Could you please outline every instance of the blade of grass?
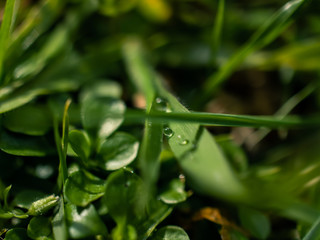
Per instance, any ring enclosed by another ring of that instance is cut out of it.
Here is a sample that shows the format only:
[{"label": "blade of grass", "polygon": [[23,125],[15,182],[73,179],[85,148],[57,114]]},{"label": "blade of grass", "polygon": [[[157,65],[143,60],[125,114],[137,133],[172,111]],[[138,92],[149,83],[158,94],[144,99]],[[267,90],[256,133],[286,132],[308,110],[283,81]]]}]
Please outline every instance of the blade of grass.
[{"label": "blade of grass", "polygon": [[1,24],[0,33],[0,85],[2,84],[3,80],[2,78],[3,74],[3,65],[5,56],[12,30],[16,17],[16,12],[18,8],[20,0],[7,0],[4,13],[3,19]]},{"label": "blade of grass", "polygon": [[302,240],[319,240],[320,238],[320,216],[315,223],[314,223],[309,231],[304,237]]},{"label": "blade of grass", "polygon": [[280,35],[286,27],[290,24],[293,19],[293,14],[299,10],[303,4],[310,0],[293,0],[286,3],[283,7],[267,20],[265,24],[261,26],[243,46],[223,65],[219,71],[209,76],[201,90],[201,94],[199,98],[199,105],[208,100],[213,93],[215,93],[221,84],[229,77],[245,58],[253,52],[265,46],[270,43]]},{"label": "blade of grass", "polygon": [[[315,83],[310,83],[304,88],[300,91],[287,100],[282,106],[273,116],[280,120],[285,120],[285,117],[301,102],[319,87],[314,84]],[[255,141],[250,143],[252,149],[257,144],[270,133],[270,129],[262,128],[254,132],[247,137],[253,137],[251,136],[256,135],[251,139],[255,139],[253,140]]]},{"label": "blade of grass", "polygon": [[[236,127],[265,127],[273,129],[280,128],[307,128],[318,127],[320,124],[320,116],[310,117],[306,117],[302,118],[298,116],[290,116],[284,117],[279,118],[275,116],[256,116],[244,115],[222,114],[213,113],[195,112],[154,112],[146,113],[142,111],[136,110],[128,110],[125,114],[126,124],[139,123],[143,123],[144,119],[149,119],[154,122],[183,123],[194,124],[198,124],[204,126],[213,126]],[[124,116],[117,116],[113,115],[114,119],[115,118]]]},{"label": "blade of grass", "polygon": [[[66,160],[67,155],[68,139],[69,123],[68,110],[70,106],[71,102],[71,99],[68,99],[65,104],[64,109],[62,124],[62,137],[60,137],[59,130],[59,121],[57,115],[54,110],[54,106],[52,106],[53,118],[54,133],[55,141],[59,158],[59,167],[58,186],[60,190],[61,190],[68,176],[68,172]],[[55,103],[51,103],[49,104],[53,104]]]},{"label": "blade of grass", "polygon": [[213,27],[212,36],[212,47],[211,45],[212,53],[212,59],[214,63],[216,63],[216,59],[218,50],[219,50],[220,46],[222,31],[223,22],[224,18],[225,6],[225,0],[219,0],[216,18],[215,17],[215,22]]},{"label": "blade of grass", "polygon": [[[141,146],[139,152],[139,160],[141,172],[142,177],[147,186],[149,191],[152,192],[155,188],[159,173],[160,165],[160,155],[162,148],[162,140],[163,136],[162,133],[163,129],[162,122],[153,121],[152,119],[145,119],[145,127],[144,134]],[[150,112],[156,111],[156,100],[151,107]]]}]

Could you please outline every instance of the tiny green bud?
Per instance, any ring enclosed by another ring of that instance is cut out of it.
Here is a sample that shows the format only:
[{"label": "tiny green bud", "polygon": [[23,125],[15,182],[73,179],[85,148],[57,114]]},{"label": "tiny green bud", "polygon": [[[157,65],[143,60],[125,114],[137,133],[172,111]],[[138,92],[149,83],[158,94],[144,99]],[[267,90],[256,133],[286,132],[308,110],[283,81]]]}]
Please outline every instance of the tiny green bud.
[{"label": "tiny green bud", "polygon": [[59,197],[57,196],[51,195],[49,196],[38,200],[34,202],[33,202],[28,211],[27,214],[35,216],[41,215],[45,213],[53,207],[56,206],[59,200]]}]

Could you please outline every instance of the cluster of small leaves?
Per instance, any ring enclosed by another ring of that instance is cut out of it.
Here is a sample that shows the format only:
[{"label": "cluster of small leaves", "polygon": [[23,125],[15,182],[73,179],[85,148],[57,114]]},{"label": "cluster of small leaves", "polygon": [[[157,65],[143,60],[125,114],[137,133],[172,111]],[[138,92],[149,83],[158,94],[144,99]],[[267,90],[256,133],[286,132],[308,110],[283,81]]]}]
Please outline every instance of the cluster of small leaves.
[{"label": "cluster of small leaves", "polygon": [[[29,5],[28,1],[7,0],[4,6],[0,32],[0,239],[57,239],[174,240],[189,240],[187,232],[207,238],[206,233],[197,233],[198,229],[190,225],[209,220],[211,228],[224,239],[267,239],[272,233],[270,216],[281,216],[295,221],[303,234],[315,222],[305,239],[313,239],[319,228],[319,211],[317,197],[319,164],[316,157],[317,151],[307,154],[301,151],[290,159],[294,164],[251,166],[243,150],[231,140],[217,141],[203,125],[266,127],[319,126],[318,118],[304,121],[299,118],[260,117],[189,112],[163,85],[162,79],[147,60],[143,44],[156,54],[152,60],[169,68],[201,68],[209,64],[215,65],[217,72],[208,77],[199,89],[199,97],[191,103],[198,106],[206,102],[241,64],[248,67],[273,67],[277,62],[293,68],[307,68],[287,59],[292,57],[298,61],[299,57],[317,47],[318,42],[301,54],[301,45],[291,46],[289,51],[278,50],[254,63],[260,50],[278,37],[291,22],[296,14],[308,0],[290,0],[265,22],[242,47],[219,63],[221,35],[224,15],[225,1],[196,1],[134,0],[46,0]],[[171,19],[187,26],[186,30],[172,34],[170,27],[161,33],[161,27]],[[219,199],[226,208],[235,209],[230,220],[214,205]],[[130,112],[132,105],[140,105],[133,99],[142,95],[145,112]],[[211,13],[218,9],[213,33],[211,33]],[[309,143],[318,141],[318,134],[299,146],[303,150]],[[183,45],[178,42],[187,36],[196,38]],[[317,85],[299,95],[301,99],[316,89]],[[194,30],[204,26],[206,34],[193,34]],[[190,14],[192,7],[198,8],[195,14]],[[179,220],[179,215],[185,214],[187,219]],[[311,70],[319,67],[318,63],[311,65]],[[133,85],[139,94],[127,87]],[[133,120],[135,116],[140,120],[138,125]],[[290,102],[290,110],[297,103]],[[212,200],[208,208],[207,197]],[[305,203],[301,193],[310,203]],[[273,55],[277,59],[270,64]],[[175,17],[174,10],[180,12]]]}]

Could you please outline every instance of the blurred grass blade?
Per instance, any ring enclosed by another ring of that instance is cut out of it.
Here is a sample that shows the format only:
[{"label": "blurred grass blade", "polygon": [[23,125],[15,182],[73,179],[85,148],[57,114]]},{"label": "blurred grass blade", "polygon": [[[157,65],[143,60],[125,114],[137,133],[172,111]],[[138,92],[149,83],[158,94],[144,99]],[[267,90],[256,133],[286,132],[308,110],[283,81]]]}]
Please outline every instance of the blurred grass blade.
[{"label": "blurred grass blade", "polygon": [[6,3],[4,14],[0,29],[0,85],[1,85],[3,81],[2,77],[3,73],[3,65],[6,52],[13,26],[16,16],[16,12],[18,8],[20,0],[7,0]]},{"label": "blurred grass blade", "polygon": [[123,53],[127,70],[132,80],[137,87],[139,91],[143,93],[146,99],[147,109],[147,113],[150,109],[156,93],[154,83],[153,85],[154,79],[154,75],[144,56],[142,56],[142,51],[141,46],[138,39],[134,38],[128,38],[123,45]]},{"label": "blurred grass blade", "polygon": [[314,223],[309,231],[302,240],[319,240],[320,238],[320,216],[315,223]]},{"label": "blurred grass blade", "polygon": [[213,27],[212,36],[212,47],[211,45],[212,51],[212,59],[216,64],[217,53],[220,47],[222,31],[223,22],[224,18],[225,8],[225,0],[219,0],[216,18],[215,17],[215,22]]},{"label": "blurred grass blade", "polygon": [[222,66],[220,70],[209,77],[204,84],[202,96],[200,101],[207,101],[210,97],[218,88],[234,71],[245,58],[253,52],[263,47],[271,42],[279,36],[283,31],[291,22],[293,18],[293,14],[301,7],[303,3],[304,3],[310,0],[293,0],[288,2],[259,28],[242,48],[241,48]]},{"label": "blurred grass blade", "polygon": [[[274,115],[274,117],[280,120],[285,120],[285,118],[295,107],[312,93],[319,87],[314,84],[315,83],[310,83],[300,91],[287,100],[282,106]],[[270,129],[262,128],[251,134],[249,135],[255,140],[251,140],[250,147],[252,148],[257,144],[265,137],[270,133]],[[251,136],[256,135],[253,137]]]}]

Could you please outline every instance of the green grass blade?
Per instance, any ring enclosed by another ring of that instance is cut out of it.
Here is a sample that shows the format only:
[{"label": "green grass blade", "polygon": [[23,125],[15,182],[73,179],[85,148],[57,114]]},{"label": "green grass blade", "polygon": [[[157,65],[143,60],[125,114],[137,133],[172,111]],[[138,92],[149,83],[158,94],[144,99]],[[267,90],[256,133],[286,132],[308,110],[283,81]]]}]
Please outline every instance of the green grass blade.
[{"label": "green grass blade", "polygon": [[182,123],[195,124],[206,126],[213,126],[236,127],[265,127],[273,129],[280,128],[305,128],[320,127],[320,116],[311,117],[287,116],[288,117],[266,116],[257,116],[243,115],[223,114],[214,113],[194,112],[154,112],[146,113],[142,111],[136,110],[127,110],[125,115],[126,123],[142,123],[145,119],[149,119],[155,122]]},{"label": "green grass blade", "polygon": [[218,88],[234,71],[240,64],[245,58],[253,52],[263,47],[271,42],[280,35],[283,31],[291,22],[293,18],[293,14],[299,10],[303,3],[307,2],[309,0],[293,0],[288,2],[278,11],[263,25],[257,30],[244,46],[237,51],[221,68],[220,70],[209,77],[204,84],[202,96],[200,101],[207,101],[210,97]]},{"label": "green grass blade", "polygon": [[216,18],[215,19],[215,23],[213,27],[212,36],[212,47],[211,45],[212,51],[212,59],[216,62],[217,53],[220,47],[222,31],[223,22],[224,18],[225,6],[225,0],[219,0]]},{"label": "green grass blade", "polygon": [[16,14],[19,4],[20,0],[7,0],[4,13],[3,19],[1,24],[0,33],[0,85],[2,84],[3,80],[2,81],[3,69],[3,65],[6,52],[9,41],[11,34],[14,22],[15,22]]},{"label": "green grass blade", "polygon": [[[145,129],[141,147],[139,151],[139,161],[141,172],[142,177],[147,186],[150,191],[154,190],[157,182],[160,168],[160,156],[162,148],[162,141],[163,137],[162,133],[163,129],[163,123],[154,121],[151,119],[146,119],[145,124]],[[156,100],[151,107],[151,112],[156,111]]]},{"label": "green grass blade", "polygon": [[302,240],[319,240],[320,238],[320,216],[315,223],[314,223],[309,231]]}]

